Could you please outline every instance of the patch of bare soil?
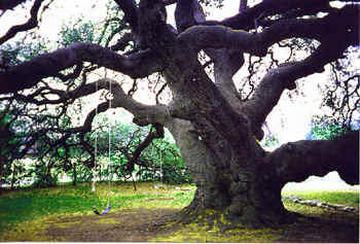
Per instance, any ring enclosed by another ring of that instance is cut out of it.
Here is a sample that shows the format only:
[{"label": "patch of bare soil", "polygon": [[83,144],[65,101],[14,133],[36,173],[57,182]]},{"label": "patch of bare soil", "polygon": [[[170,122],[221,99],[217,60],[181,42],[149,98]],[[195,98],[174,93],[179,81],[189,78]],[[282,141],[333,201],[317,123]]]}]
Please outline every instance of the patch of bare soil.
[{"label": "patch of bare soil", "polygon": [[359,213],[346,213],[337,211],[333,211],[324,216],[325,215],[314,217],[303,217],[299,218],[296,222],[285,227],[282,237],[277,241],[282,242],[295,242],[312,243],[316,242],[321,243],[335,243],[333,242],[342,243],[359,243]]},{"label": "patch of bare soil", "polygon": [[57,221],[52,221],[47,230],[47,235],[50,240],[59,241],[67,241],[108,242],[112,241],[133,242],[146,241],[155,236],[161,231],[159,226],[168,221],[173,217],[177,210],[165,209],[158,209],[154,210],[150,209],[135,209],[133,210],[125,210],[120,212],[110,213],[108,215],[100,216],[96,215],[92,216],[87,216],[58,218]]},{"label": "patch of bare soil", "polygon": [[[178,210],[164,209],[131,209],[118,212],[111,212],[107,215],[103,216],[92,215],[76,217],[76,216],[59,217],[48,222],[46,234],[49,240],[56,241],[109,242],[113,241],[122,242],[142,242],[150,240],[158,235],[170,235],[182,225],[172,224]],[[359,222],[358,213],[328,212],[324,216],[301,217],[294,223],[281,227],[281,236],[276,242],[302,242],[306,243],[313,242],[336,242],[359,243]],[[189,242],[193,241],[189,239]]]}]

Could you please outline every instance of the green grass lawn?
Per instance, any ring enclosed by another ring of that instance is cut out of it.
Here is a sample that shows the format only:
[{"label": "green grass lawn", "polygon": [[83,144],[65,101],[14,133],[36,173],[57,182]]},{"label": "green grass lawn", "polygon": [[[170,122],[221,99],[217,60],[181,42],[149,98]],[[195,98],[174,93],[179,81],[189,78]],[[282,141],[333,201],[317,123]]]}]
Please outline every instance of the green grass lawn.
[{"label": "green grass lawn", "polygon": [[[112,205],[112,213],[125,209],[137,209],[141,208],[154,209],[181,209],[191,202],[195,189],[193,185],[168,186],[152,183],[138,183],[136,193],[131,183],[124,184],[113,184],[110,191],[107,184],[98,184],[96,193],[91,192],[89,184],[80,185],[75,187],[69,185],[50,188],[38,189],[26,189],[5,193],[0,196],[0,241],[2,240],[1,236],[6,232],[10,232],[15,228],[27,223],[32,223],[37,220],[41,224],[42,219],[53,216],[83,215],[93,215],[92,208],[94,205],[100,210],[106,207],[108,196]],[[358,206],[359,202],[359,191],[337,191],[331,192],[305,191],[298,191],[296,192],[283,192],[284,196],[294,195],[306,199],[315,199],[330,203],[343,204],[353,206]],[[272,241],[272,236],[276,239],[272,229],[260,233],[252,231],[244,233],[244,241]],[[289,202],[285,202],[285,206],[291,210],[306,214],[318,213],[320,210],[306,206]],[[181,241],[181,235],[185,235],[189,229],[185,229],[177,231],[177,238],[171,241]],[[224,236],[219,236],[214,230],[212,241],[221,241]],[[196,235],[202,236],[203,231],[209,234],[207,230],[196,229]],[[170,239],[162,239],[159,236],[158,241]],[[194,228],[190,224],[187,228]],[[256,236],[261,239],[255,239]]]},{"label": "green grass lawn", "polygon": [[334,191],[330,191],[325,191],[286,191],[281,194],[284,196],[296,196],[302,198],[300,199],[313,200],[319,200],[323,202],[327,202],[335,204],[343,204],[355,207],[359,207],[359,191],[354,190],[340,191],[338,190]]},{"label": "green grass lawn", "polygon": [[[112,207],[112,211],[116,211],[121,209],[144,208],[182,208],[189,204],[193,196],[195,187],[188,185],[183,185],[179,187],[152,183],[141,183],[137,184],[137,189],[135,192],[131,183],[124,183],[122,184],[113,184],[110,191],[107,184],[98,184],[96,192],[92,192],[89,184],[80,185],[75,187],[73,186],[61,186],[49,188],[35,189],[30,188],[6,193],[0,196],[0,234],[13,224],[46,216],[57,214],[93,214],[92,207],[95,206],[100,210],[105,208],[109,197]],[[155,201],[159,198],[167,199],[165,201]]]}]

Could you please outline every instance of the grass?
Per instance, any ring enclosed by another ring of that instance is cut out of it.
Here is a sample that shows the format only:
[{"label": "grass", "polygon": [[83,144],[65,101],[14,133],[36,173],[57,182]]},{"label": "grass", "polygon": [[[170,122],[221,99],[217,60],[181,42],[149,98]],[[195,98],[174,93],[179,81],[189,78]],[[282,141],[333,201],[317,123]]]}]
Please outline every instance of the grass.
[{"label": "grass", "polygon": [[[195,187],[188,185],[182,185],[178,191],[174,186],[155,188],[153,183],[142,183],[137,185],[137,191],[134,192],[132,184],[113,185],[110,192],[106,184],[98,184],[96,193],[91,192],[90,185],[70,186],[62,186],[50,188],[36,189],[27,189],[6,193],[0,196],[0,235],[10,226],[17,223],[32,220],[51,215],[68,214],[92,214],[92,207],[95,206],[100,210],[105,209],[109,197],[112,207],[112,211],[116,211],[121,209],[144,208],[181,208],[187,205],[191,201]],[[165,198],[166,201],[160,200]]]},{"label": "grass", "polygon": [[[190,185],[172,186],[166,186],[153,183],[137,183],[137,191],[134,192],[132,184],[113,184],[110,192],[107,184],[98,184],[96,193],[91,192],[90,185],[86,184],[77,186],[63,186],[40,189],[26,189],[6,193],[0,196],[0,240],[30,240],[45,241],[46,234],[39,233],[48,227],[45,222],[54,221],[74,215],[84,216],[93,215],[91,207],[96,206],[100,210],[106,207],[108,196],[112,205],[112,213],[125,209],[129,210],[141,208],[154,209],[181,209],[190,203],[194,193],[195,187]],[[221,233],[215,227],[211,229],[193,224],[189,224],[168,235],[161,235],[153,239],[154,241],[191,242],[203,242],[207,241],[216,242],[269,242],[277,240],[281,234],[281,230],[268,229],[256,230],[241,228]],[[282,193],[286,196],[293,195],[306,199],[315,199],[331,203],[358,206],[359,202],[359,191],[327,191],[323,192],[315,191],[295,191]],[[289,210],[312,216],[324,214],[325,210],[293,203],[286,200],[285,205]],[[69,223],[64,222],[65,228]]]},{"label": "grass", "polygon": [[299,191],[283,192],[283,196],[295,196],[308,200],[319,200],[323,202],[326,202],[336,204],[343,204],[355,207],[359,207],[359,191],[357,191],[353,190],[353,191],[348,190],[346,191]]}]

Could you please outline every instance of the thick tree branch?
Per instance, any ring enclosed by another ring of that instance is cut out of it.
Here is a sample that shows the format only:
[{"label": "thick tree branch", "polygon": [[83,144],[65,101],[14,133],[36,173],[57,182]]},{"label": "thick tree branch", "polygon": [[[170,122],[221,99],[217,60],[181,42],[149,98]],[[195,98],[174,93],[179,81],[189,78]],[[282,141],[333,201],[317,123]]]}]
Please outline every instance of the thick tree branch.
[{"label": "thick tree branch", "polygon": [[207,21],[207,24],[212,25],[217,24],[237,29],[247,30],[252,29],[257,27],[257,20],[262,17],[266,17],[268,15],[273,15],[285,13],[293,9],[300,9],[309,11],[315,9],[318,11],[326,9],[329,9],[329,0],[269,0],[265,0],[250,8],[244,10],[233,16],[222,21]]},{"label": "thick tree branch", "polygon": [[[237,91],[232,79],[233,76],[243,64],[243,57],[242,52],[225,48],[217,50],[209,48],[204,50],[214,63],[215,83],[221,92],[230,102],[230,104],[237,104],[238,98],[236,97]],[[183,1],[178,1],[175,14],[178,31],[182,31],[185,29],[203,22],[205,22],[205,15],[201,6],[197,0],[181,0]]]},{"label": "thick tree branch", "polygon": [[162,0],[162,2],[165,6],[177,3],[177,0]]},{"label": "thick tree branch", "polygon": [[155,124],[154,123],[153,128],[151,128],[148,134],[145,138],[136,148],[132,154],[128,159],[127,165],[126,167],[128,171],[128,172],[132,172],[134,169],[135,164],[137,163],[142,153],[152,142],[155,139],[164,137],[164,128],[159,124]]},{"label": "thick tree branch", "polygon": [[17,6],[21,4],[26,2],[28,0],[1,0],[0,3],[0,10],[6,11],[4,10],[12,9]]},{"label": "thick tree branch", "polygon": [[118,50],[124,51],[124,50],[129,44],[129,42],[134,41],[134,37],[132,33],[125,33],[122,37],[117,40],[116,44],[115,44],[109,48],[114,51],[120,51]]},{"label": "thick tree branch", "polygon": [[247,0],[240,0],[239,11],[240,13],[244,13],[248,7],[247,4]]},{"label": "thick tree branch", "polygon": [[[257,138],[262,139],[261,126],[267,115],[277,103],[280,96],[285,88],[291,89],[294,88],[294,81],[299,78],[304,77],[313,73],[323,71],[324,65],[339,58],[347,47],[358,43],[358,22],[355,20],[358,15],[357,8],[350,6],[330,15],[323,19],[294,19],[290,21],[280,21],[258,34],[253,34],[242,31],[237,31],[221,26],[195,26],[186,30],[186,31],[179,35],[179,39],[186,42],[191,47],[197,47],[198,49],[211,47],[214,48],[232,48],[262,56],[267,53],[267,48],[274,43],[287,38],[298,37],[314,38],[323,42],[320,48],[312,55],[303,61],[291,64],[286,64],[271,72],[265,76],[252,100],[245,105],[245,109],[248,113],[252,121],[253,132]],[[331,28],[333,32],[324,31]]]},{"label": "thick tree branch", "polygon": [[[35,1],[30,11],[30,17],[26,23],[19,25],[14,26],[9,29],[6,33],[6,34],[1,37],[0,38],[0,45],[4,43],[15,36],[17,33],[29,30],[36,27],[38,25],[38,21],[37,16],[43,0],[35,0]],[[0,5],[1,7],[1,3]]]},{"label": "thick tree branch", "polygon": [[138,124],[138,125],[142,126],[150,124],[164,124],[170,117],[170,113],[169,108],[165,105],[146,105],[136,101],[126,94],[118,83],[114,83],[112,90],[114,95],[113,106],[116,107],[121,107],[125,109],[134,115],[134,123]]},{"label": "thick tree branch", "polygon": [[119,6],[122,11],[124,12],[125,16],[125,20],[130,26],[134,32],[137,32],[138,24],[138,8],[137,8],[135,0],[114,0]]},{"label": "thick tree branch", "polygon": [[[57,90],[53,89],[51,95],[57,95],[59,98],[52,100],[45,99],[43,100],[37,100],[36,98],[23,95],[17,94],[15,98],[28,103],[33,103],[39,106],[41,105],[52,104],[72,103],[75,99],[89,95],[101,90],[109,90],[110,82],[111,84],[113,96],[112,108],[117,108],[121,107],[131,112],[134,116],[134,122],[140,125],[155,124],[164,124],[170,115],[169,108],[164,105],[146,105],[136,101],[125,93],[120,84],[114,80],[106,78],[104,78],[91,83],[83,85],[71,91]],[[106,102],[98,106],[98,112],[105,112],[109,107]],[[89,123],[86,127],[90,126],[96,110],[94,109],[87,117],[86,121]],[[80,130],[82,129],[73,129],[76,131]]]},{"label": "thick tree branch", "polygon": [[197,24],[205,21],[205,15],[203,11],[201,6],[197,0],[178,0],[177,3],[175,11],[175,15],[176,25],[179,32],[181,32],[188,28]]},{"label": "thick tree branch", "polygon": [[338,171],[342,179],[343,179],[350,184],[359,184],[359,131],[354,131],[334,140],[306,141],[300,141],[292,143],[287,143],[268,155],[267,158],[268,166],[272,167],[276,170],[276,175],[280,180],[284,184],[291,181],[302,181],[312,175],[322,176],[331,171]]},{"label": "thick tree branch", "polygon": [[335,38],[330,42],[321,44],[315,52],[307,58],[302,61],[284,64],[273,70],[269,71],[261,81],[250,100],[243,105],[244,112],[245,110],[252,122],[253,130],[258,139],[262,138],[261,126],[264,123],[267,116],[277,104],[282,94],[285,89],[295,89],[295,80],[310,75],[314,73],[323,71],[325,65],[339,58],[348,46],[344,42],[341,46],[341,39],[338,43]]},{"label": "thick tree branch", "polygon": [[198,50],[205,48],[227,48],[241,50],[257,56],[263,56],[267,54],[267,49],[275,43],[288,38],[305,38],[316,39],[320,41],[325,37],[329,36],[328,29],[332,30],[331,35],[336,33],[346,39],[350,40],[352,45],[357,45],[358,39],[358,9],[354,6],[347,6],[341,10],[322,19],[295,19],[279,21],[274,24],[260,33],[254,34],[243,31],[238,31],[222,26],[194,26],[179,35],[179,39],[184,42],[189,46]]},{"label": "thick tree branch", "polygon": [[153,73],[161,70],[161,64],[157,57],[153,52],[148,50],[142,51],[126,56],[119,54],[101,46],[94,44],[77,43],[67,48],[60,49],[51,53],[41,55],[31,60],[16,66],[10,67],[8,70],[0,72],[0,94],[16,92],[17,91],[32,87],[36,84],[43,78],[55,76],[62,70],[69,68],[82,62],[90,62],[125,74],[133,78],[140,78],[145,77]]}]

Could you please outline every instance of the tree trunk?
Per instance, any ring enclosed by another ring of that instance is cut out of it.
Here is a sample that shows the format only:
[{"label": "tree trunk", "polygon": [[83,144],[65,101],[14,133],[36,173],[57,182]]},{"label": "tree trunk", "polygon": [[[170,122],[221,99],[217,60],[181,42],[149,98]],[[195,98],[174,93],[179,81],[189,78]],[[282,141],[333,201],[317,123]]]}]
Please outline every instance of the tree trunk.
[{"label": "tree trunk", "polygon": [[16,167],[14,161],[12,165],[13,166],[12,169],[12,174],[10,188],[12,191],[15,187],[16,175]]},{"label": "tree trunk", "polygon": [[[205,209],[212,209],[224,214],[232,224],[237,223],[257,227],[262,226],[277,225],[288,221],[292,215],[287,212],[282,203],[281,198],[281,193],[282,183],[274,177],[275,172],[273,168],[258,167],[265,162],[259,162],[259,158],[248,158],[246,163],[236,161],[237,158],[241,158],[241,151],[234,151],[225,146],[226,142],[219,142],[219,152],[213,152],[214,146],[210,149],[204,143],[200,137],[196,135],[194,128],[191,123],[184,120],[175,119],[167,125],[167,126],[174,136],[189,169],[197,188],[193,201],[187,208],[187,212],[192,216],[201,214]],[[215,154],[224,156],[219,163],[219,156],[214,156]]]},{"label": "tree trunk", "polygon": [[0,155],[0,196],[3,190],[3,186],[2,184],[5,179],[4,180],[5,176],[4,178],[5,174],[4,171],[5,159],[4,157]]},{"label": "tree trunk", "polygon": [[75,186],[77,185],[77,176],[76,163],[74,163],[72,164],[73,168],[73,176],[72,185]]}]

